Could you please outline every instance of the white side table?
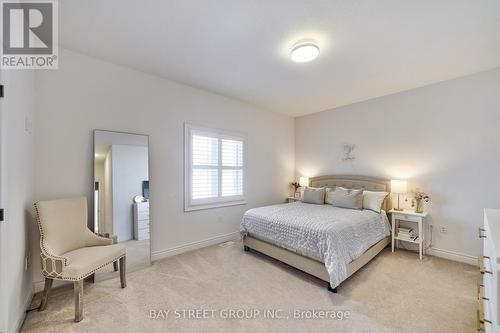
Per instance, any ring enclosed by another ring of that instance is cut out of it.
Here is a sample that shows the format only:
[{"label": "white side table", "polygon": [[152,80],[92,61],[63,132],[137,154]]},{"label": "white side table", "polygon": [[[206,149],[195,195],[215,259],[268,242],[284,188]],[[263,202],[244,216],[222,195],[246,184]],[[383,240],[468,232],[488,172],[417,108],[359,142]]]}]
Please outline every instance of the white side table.
[{"label": "white side table", "polygon": [[[395,244],[399,249],[399,241],[402,241],[417,244],[419,245],[419,257],[421,261],[422,259],[424,249],[423,248],[425,237],[423,230],[423,224],[428,212],[421,213],[417,213],[413,211],[408,210],[398,211],[393,209],[388,212],[392,215],[392,252],[394,252]],[[399,221],[405,221],[417,223],[418,227],[418,238],[414,240],[410,240],[398,237],[396,230],[399,226]]]},{"label": "white side table", "polygon": [[299,196],[299,198],[292,197],[294,196],[290,196],[288,197],[287,198],[287,202],[290,203],[297,201],[300,201],[301,200]]}]

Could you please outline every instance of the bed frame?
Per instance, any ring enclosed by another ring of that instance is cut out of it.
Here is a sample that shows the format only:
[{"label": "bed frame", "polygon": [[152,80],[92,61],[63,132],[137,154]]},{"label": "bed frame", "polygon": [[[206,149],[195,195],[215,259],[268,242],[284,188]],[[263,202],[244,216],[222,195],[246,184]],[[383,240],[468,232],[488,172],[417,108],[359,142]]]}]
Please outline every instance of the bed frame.
[{"label": "bed frame", "polygon": [[[251,249],[266,255],[314,276],[328,283],[328,290],[337,293],[337,287],[331,288],[329,281],[329,276],[323,263],[300,254],[254,237],[251,234],[244,237],[243,242],[245,252]],[[381,191],[390,192],[390,181],[388,180],[370,177],[342,175],[333,175],[309,178],[311,187],[329,187],[340,186],[352,189],[363,189],[373,191]],[[349,277],[366,264],[385,248],[390,242],[390,235],[371,247],[362,255],[357,259],[348,264],[347,271],[347,277]],[[385,211],[389,211],[391,207],[391,201],[389,195],[382,207]]]}]

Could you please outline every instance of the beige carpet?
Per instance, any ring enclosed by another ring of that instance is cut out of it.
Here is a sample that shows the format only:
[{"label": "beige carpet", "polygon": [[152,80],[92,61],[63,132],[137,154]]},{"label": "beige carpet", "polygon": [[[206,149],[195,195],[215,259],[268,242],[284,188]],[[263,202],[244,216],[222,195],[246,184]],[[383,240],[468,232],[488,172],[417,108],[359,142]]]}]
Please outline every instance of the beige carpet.
[{"label": "beige carpet", "polygon": [[[126,246],[127,260],[127,272],[133,272],[137,270],[146,268],[146,267],[150,266],[150,239],[144,240],[132,240],[119,243]],[[100,281],[112,278],[119,277],[119,271],[114,272],[113,265],[108,265],[97,272],[95,276],[96,281]]]},{"label": "beige carpet", "polygon": [[[26,332],[259,332],[474,332],[476,309],[475,292],[479,275],[476,267],[427,256],[421,263],[414,253],[403,251],[392,253],[387,249],[340,286],[337,294],[328,292],[323,282],[259,254],[242,252],[240,242],[226,247],[214,246],[155,262],[153,266],[128,274],[128,287],[120,290],[118,278],[84,285],[84,320],[73,324],[74,309],[71,287],[54,290],[49,298],[48,307],[44,312],[33,311],[28,314],[22,330]],[[348,311],[350,315],[348,319],[293,319],[295,310],[327,310],[329,315],[333,315],[331,311]],[[207,313],[208,319],[175,319],[174,311],[201,309],[214,310],[213,318]],[[224,319],[227,309],[261,310],[255,319]],[[168,319],[150,319],[150,310],[170,310]],[[280,315],[281,319],[263,318],[264,309]]]}]

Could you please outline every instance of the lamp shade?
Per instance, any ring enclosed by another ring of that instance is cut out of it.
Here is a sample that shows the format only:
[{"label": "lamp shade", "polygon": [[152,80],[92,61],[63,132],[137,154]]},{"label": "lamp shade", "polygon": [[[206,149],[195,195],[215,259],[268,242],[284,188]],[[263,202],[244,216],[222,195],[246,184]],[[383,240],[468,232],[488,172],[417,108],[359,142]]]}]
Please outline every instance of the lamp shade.
[{"label": "lamp shade", "polygon": [[308,186],[309,186],[309,178],[307,177],[300,177],[299,180],[299,185],[303,187]]},{"label": "lamp shade", "polygon": [[407,181],[403,180],[391,180],[391,192],[394,193],[407,193]]}]

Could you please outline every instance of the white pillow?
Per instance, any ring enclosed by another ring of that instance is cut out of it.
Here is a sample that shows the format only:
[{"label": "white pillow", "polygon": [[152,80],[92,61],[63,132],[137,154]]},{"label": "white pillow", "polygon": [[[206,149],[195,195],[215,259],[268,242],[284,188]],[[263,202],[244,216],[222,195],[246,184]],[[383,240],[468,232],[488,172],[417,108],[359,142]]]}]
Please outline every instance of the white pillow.
[{"label": "white pillow", "polygon": [[363,209],[368,209],[376,212],[379,213],[381,212],[382,205],[385,199],[389,194],[388,192],[368,191],[364,190],[366,191],[363,191]]},{"label": "white pillow", "polygon": [[304,190],[302,202],[303,201],[304,203],[319,204],[323,205],[325,201],[325,188],[316,188],[306,187]]},{"label": "white pillow", "polygon": [[332,205],[335,207],[339,207],[344,208],[361,210],[363,205],[363,190],[353,189],[348,189],[341,187],[336,187],[334,191],[334,201]]},{"label": "white pillow", "polygon": [[335,188],[333,187],[331,188],[326,188],[325,191],[326,191],[325,196],[325,203],[328,204],[333,204],[334,200],[334,194]]}]

